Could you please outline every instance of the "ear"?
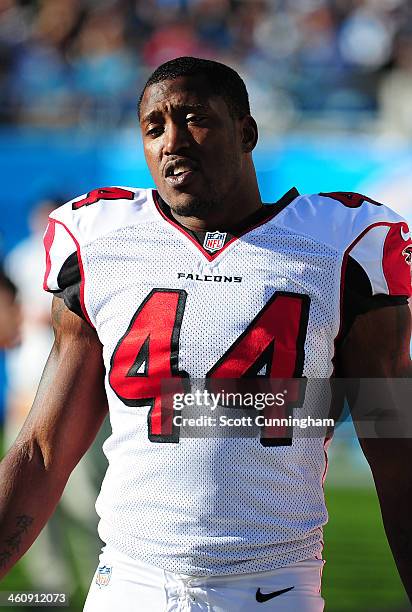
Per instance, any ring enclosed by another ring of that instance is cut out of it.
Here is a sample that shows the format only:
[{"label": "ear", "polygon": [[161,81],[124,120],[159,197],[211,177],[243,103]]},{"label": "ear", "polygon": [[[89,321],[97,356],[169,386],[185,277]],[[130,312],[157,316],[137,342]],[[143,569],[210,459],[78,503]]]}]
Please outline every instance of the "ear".
[{"label": "ear", "polygon": [[255,147],[257,143],[258,139],[258,128],[255,120],[249,115],[247,115],[241,119],[241,126],[242,146],[243,152],[247,153],[251,153]]}]

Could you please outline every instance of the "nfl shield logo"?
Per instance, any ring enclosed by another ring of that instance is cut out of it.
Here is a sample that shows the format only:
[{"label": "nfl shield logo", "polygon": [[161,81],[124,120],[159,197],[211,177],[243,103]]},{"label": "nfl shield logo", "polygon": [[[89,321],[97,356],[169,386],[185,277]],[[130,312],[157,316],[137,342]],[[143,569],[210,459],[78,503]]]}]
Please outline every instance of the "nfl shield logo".
[{"label": "nfl shield logo", "polygon": [[110,581],[112,570],[112,566],[111,566],[101,565],[103,566],[99,566],[96,575],[95,583],[100,587],[103,587],[108,585]]},{"label": "nfl shield logo", "polygon": [[214,252],[212,251],[217,251],[223,247],[227,234],[216,231],[214,232],[206,232],[205,238],[204,240],[203,247],[209,251]]}]

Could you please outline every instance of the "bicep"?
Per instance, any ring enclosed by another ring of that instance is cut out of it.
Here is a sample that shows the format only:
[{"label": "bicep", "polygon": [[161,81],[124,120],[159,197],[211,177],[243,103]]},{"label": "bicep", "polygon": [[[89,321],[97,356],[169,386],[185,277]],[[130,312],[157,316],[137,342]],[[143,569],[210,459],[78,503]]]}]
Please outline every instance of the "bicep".
[{"label": "bicep", "polygon": [[57,470],[63,475],[69,474],[93,441],[107,412],[107,401],[104,389],[104,370],[101,345],[95,331],[79,317],[68,310],[61,299],[54,297],[52,309],[52,319],[55,335],[55,341],[45,367],[34,403],[17,441],[19,443],[35,445],[42,455],[42,459],[47,469]]},{"label": "bicep", "polygon": [[412,454],[412,443],[406,434],[410,427],[410,395],[408,391],[412,377],[412,368],[410,354],[411,326],[411,312],[407,304],[375,310],[357,317],[339,354],[339,376],[352,379],[347,391],[347,397],[351,410],[355,427],[363,451],[371,467],[378,489],[386,488],[390,482],[399,484],[406,475],[403,468],[406,462],[410,462]]},{"label": "bicep", "polygon": [[372,310],[357,317],[346,339],[340,349],[337,358],[339,376],[346,378],[367,378],[408,377],[412,376],[412,370],[410,354],[411,328],[411,312],[407,305],[399,305]]}]

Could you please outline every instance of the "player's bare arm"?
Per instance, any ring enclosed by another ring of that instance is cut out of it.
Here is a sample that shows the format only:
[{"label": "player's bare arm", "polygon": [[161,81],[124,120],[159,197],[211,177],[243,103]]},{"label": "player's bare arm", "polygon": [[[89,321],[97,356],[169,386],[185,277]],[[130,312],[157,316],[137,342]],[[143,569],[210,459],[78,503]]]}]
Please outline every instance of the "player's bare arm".
[{"label": "player's bare arm", "polygon": [[[412,602],[412,528],[410,512],[412,501],[412,476],[409,468],[412,455],[412,440],[407,438],[399,439],[382,438],[378,439],[360,438],[360,443],[371,468],[379,499],[386,533],[401,577],[409,597]],[[411,318],[409,307],[405,305],[374,310],[358,317],[341,351],[341,371],[344,376],[366,378],[389,378],[412,377],[412,365],[410,357]],[[393,406],[394,411],[403,407]]]},{"label": "player's bare arm", "polygon": [[4,576],[7,572],[31,545],[56,507],[71,472],[94,439],[107,412],[107,405],[103,383],[103,366],[101,345],[94,330],[79,317],[68,310],[62,299],[54,298],[52,312],[55,341],[44,371],[33,407],[16,441],[0,464],[0,577]]}]

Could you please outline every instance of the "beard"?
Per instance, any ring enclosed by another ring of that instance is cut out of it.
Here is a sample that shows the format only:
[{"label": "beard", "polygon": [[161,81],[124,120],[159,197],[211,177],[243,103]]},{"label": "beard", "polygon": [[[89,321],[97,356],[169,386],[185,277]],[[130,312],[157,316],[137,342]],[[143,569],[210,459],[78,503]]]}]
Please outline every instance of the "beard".
[{"label": "beard", "polygon": [[185,203],[168,204],[171,210],[178,215],[182,217],[190,217],[205,218],[215,209],[219,206],[219,201],[212,199],[205,200],[200,198],[193,197],[189,202]]},{"label": "beard", "polygon": [[[241,165],[236,156],[225,160],[225,166],[226,170],[224,179],[222,176],[216,185],[214,181],[208,181],[210,182],[200,195],[186,193],[179,196],[163,200],[173,213],[181,217],[194,217],[200,219],[206,219],[211,215],[216,215],[216,212],[222,211],[232,199],[231,195],[240,181],[241,177]],[[227,180],[227,175],[233,177],[229,183]],[[206,183],[208,182],[205,178]]]}]

